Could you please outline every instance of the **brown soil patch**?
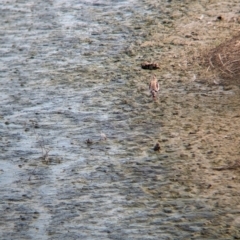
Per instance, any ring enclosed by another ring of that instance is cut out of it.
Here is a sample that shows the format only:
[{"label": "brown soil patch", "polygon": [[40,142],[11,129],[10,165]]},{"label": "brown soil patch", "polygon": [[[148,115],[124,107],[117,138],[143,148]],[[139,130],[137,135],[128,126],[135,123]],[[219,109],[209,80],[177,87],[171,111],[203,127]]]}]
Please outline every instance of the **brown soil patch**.
[{"label": "brown soil patch", "polygon": [[167,76],[170,72],[174,72],[177,82],[180,76],[182,82],[193,81],[202,82],[210,84],[239,84],[238,79],[240,73],[239,58],[239,46],[238,42],[240,38],[239,31],[239,6],[236,1],[231,2],[219,1],[202,1],[201,4],[199,2],[185,1],[181,4],[171,4],[167,10],[162,8],[160,3],[153,2],[154,7],[160,9],[162,14],[166,14],[167,18],[162,19],[156,23],[148,26],[151,30],[148,39],[141,44],[142,48],[158,50],[158,54],[154,60],[160,63],[160,71],[162,76]]}]

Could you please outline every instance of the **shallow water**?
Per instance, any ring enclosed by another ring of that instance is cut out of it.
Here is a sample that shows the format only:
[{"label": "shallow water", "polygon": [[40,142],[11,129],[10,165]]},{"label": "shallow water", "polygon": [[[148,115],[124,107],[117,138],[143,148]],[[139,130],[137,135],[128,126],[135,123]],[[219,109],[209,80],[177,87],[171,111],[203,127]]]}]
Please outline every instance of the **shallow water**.
[{"label": "shallow water", "polygon": [[[217,171],[212,169],[238,159],[239,131],[239,89],[235,86],[225,88],[218,85],[210,86],[190,81],[183,81],[172,72],[162,75],[156,72],[161,84],[161,92],[156,103],[152,101],[148,92],[148,80],[151,72],[139,69],[140,63],[146,58],[158,57],[159,49],[140,49],[140,45],[148,33],[149,18],[154,18],[160,14],[152,6],[134,1],[73,1],[61,1],[5,1],[0,8],[2,29],[0,33],[1,73],[2,88],[0,113],[1,125],[0,135],[1,141],[0,179],[1,185],[1,239],[201,239],[205,238],[228,239],[232,236],[239,237],[237,216],[239,204],[237,187],[239,182],[238,174],[227,171]],[[154,152],[153,147],[159,140],[161,147],[160,152]],[[229,180],[229,186],[222,184],[225,179]]]}]

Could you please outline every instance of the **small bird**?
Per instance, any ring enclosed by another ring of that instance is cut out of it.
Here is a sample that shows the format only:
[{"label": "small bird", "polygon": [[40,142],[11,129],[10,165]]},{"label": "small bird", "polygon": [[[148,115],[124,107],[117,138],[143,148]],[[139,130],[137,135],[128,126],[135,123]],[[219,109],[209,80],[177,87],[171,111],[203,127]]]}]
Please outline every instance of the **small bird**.
[{"label": "small bird", "polygon": [[160,149],[160,144],[158,143],[157,142],[153,149],[155,151],[160,151],[161,147]]},{"label": "small bird", "polygon": [[150,82],[149,87],[150,92],[154,100],[155,99],[156,99],[157,94],[160,88],[159,89],[159,84],[157,80],[156,75],[153,75]]}]

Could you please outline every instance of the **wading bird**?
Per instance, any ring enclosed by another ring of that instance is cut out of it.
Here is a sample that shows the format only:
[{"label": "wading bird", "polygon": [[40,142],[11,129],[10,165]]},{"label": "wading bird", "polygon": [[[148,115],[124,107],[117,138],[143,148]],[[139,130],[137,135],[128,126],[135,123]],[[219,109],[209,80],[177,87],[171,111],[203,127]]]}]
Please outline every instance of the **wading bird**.
[{"label": "wading bird", "polygon": [[156,99],[157,94],[159,90],[159,84],[157,80],[156,75],[153,75],[150,82],[149,87],[150,92],[154,100]]}]

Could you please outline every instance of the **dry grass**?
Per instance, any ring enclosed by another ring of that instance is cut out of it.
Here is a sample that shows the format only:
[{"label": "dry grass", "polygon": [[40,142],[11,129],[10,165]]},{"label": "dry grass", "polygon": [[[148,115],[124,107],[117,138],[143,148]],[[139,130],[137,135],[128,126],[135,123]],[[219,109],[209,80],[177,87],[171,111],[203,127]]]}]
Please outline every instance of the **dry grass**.
[{"label": "dry grass", "polygon": [[[187,1],[188,4],[177,3],[172,5],[166,14],[168,17],[171,16],[171,21],[167,24],[164,19],[148,27],[150,33],[146,41],[141,44],[141,48],[146,49],[146,53],[150,49],[156,50],[156,54],[154,58],[146,59],[159,63],[161,75],[172,73],[173,76],[184,81],[196,81],[211,84],[219,84],[224,85],[240,83],[240,30],[239,25],[240,21],[239,14],[239,5],[233,2],[228,2],[221,0],[197,2],[199,1]],[[162,3],[157,3],[153,0],[155,8],[159,8],[163,12]],[[178,9],[186,9],[184,14]]]},{"label": "dry grass", "polygon": [[212,49],[207,53],[205,54],[204,59],[205,63],[207,66],[208,70],[212,70],[222,79],[223,83],[227,84],[228,83],[233,83],[240,84],[240,33],[229,40],[226,41],[222,43],[218,46]]}]

